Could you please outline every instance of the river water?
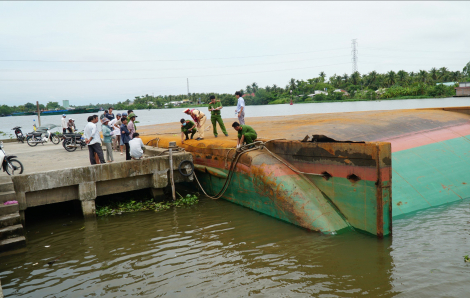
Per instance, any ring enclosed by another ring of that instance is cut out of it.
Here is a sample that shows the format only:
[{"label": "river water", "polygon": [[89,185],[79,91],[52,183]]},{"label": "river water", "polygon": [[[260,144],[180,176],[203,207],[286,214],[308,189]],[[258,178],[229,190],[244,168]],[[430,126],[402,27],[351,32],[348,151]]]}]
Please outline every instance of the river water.
[{"label": "river water", "polygon": [[[277,105],[247,106],[245,118],[249,119],[249,117],[277,116],[318,113],[352,112],[357,111],[380,110],[408,109],[421,108],[444,107],[470,106],[470,98],[441,98],[398,100],[373,101],[318,103],[296,104],[291,106],[287,104]],[[138,117],[139,125],[147,125],[173,122],[177,122],[185,116],[179,108],[173,109],[147,110],[136,110],[135,112]],[[32,131],[33,124],[38,122],[37,116],[29,116],[0,117],[0,132],[7,133],[4,135],[0,134],[0,139],[9,138],[13,133],[12,128],[16,126],[21,126],[24,133]],[[67,115],[67,119],[72,118],[75,120],[77,129],[81,130],[85,127],[89,114],[81,114]],[[50,124],[61,125],[61,115],[54,116],[41,116],[41,125]],[[222,112],[222,118],[235,118],[235,107],[223,107]],[[203,107],[201,110],[207,113],[207,108]],[[125,111],[114,111],[115,114]]]},{"label": "river water", "polygon": [[[382,240],[355,232],[333,236],[323,236],[283,222],[229,202],[202,198],[199,204],[190,208],[174,208],[167,211],[131,213],[89,221],[75,215],[30,222],[26,227],[28,243],[25,253],[0,256],[0,277],[5,297],[285,297],[467,297],[470,292],[470,263],[464,263],[463,255],[470,255],[470,199],[394,218],[393,236]],[[468,99],[447,99],[311,104],[264,106],[249,106],[246,111],[249,116],[286,115],[291,114],[450,106],[468,106]],[[142,125],[177,121],[182,115],[180,108],[167,110],[137,111]],[[0,118],[2,130],[14,124],[5,121],[29,121],[28,116]],[[223,117],[234,117],[233,108],[223,109]],[[87,115],[73,115],[79,119]],[[46,264],[57,258],[53,265]]]},{"label": "river water", "polygon": [[[48,220],[26,226],[28,244],[26,253],[0,257],[1,281],[6,297],[257,297],[468,297],[470,264],[464,262],[463,256],[470,253],[469,200],[429,209],[394,220],[394,236],[382,240],[355,232],[334,236],[325,236],[299,228],[240,206],[221,200],[202,199],[198,205],[188,208],[178,208],[160,212],[140,212],[88,221],[75,217]],[[46,263],[59,257],[52,266]]]}]

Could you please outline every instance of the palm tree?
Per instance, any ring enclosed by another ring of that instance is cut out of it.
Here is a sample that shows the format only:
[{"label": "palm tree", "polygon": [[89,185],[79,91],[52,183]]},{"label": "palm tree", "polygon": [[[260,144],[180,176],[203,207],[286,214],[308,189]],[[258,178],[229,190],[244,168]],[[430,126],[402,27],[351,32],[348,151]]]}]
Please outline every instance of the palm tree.
[{"label": "palm tree", "polygon": [[417,76],[418,76],[418,77],[420,81],[425,83],[426,82],[428,78],[428,74],[427,71],[423,70],[420,70]]},{"label": "palm tree", "polygon": [[276,92],[278,87],[276,84],[273,84],[272,89],[275,93]]},{"label": "palm tree", "polygon": [[375,71],[371,71],[368,75],[368,79],[369,83],[368,85],[370,85],[374,83],[377,79],[377,77],[378,73],[374,70]]},{"label": "palm tree", "polygon": [[439,80],[442,82],[446,81],[448,77],[449,72],[447,68],[445,67],[441,67],[439,70]]},{"label": "palm tree", "polygon": [[357,71],[355,72],[351,75],[351,80],[354,85],[356,85],[360,82],[361,78],[361,76],[359,72]]},{"label": "palm tree", "polygon": [[438,77],[438,71],[434,66],[429,72],[430,76],[432,80],[437,81]]},{"label": "palm tree", "polygon": [[462,73],[459,71],[454,71],[450,72],[450,77],[453,82],[459,82],[462,77]]},{"label": "palm tree", "polygon": [[326,76],[325,72],[321,71],[319,74],[319,75],[322,79],[322,81],[323,83]]},{"label": "palm tree", "polygon": [[246,93],[247,93],[251,94],[252,92],[252,87],[249,85],[247,85],[246,88]]},{"label": "palm tree", "polygon": [[345,73],[344,75],[343,73],[343,79],[345,83],[347,83],[349,79],[349,75]]},{"label": "palm tree", "polygon": [[396,82],[396,73],[392,70],[390,71],[386,74],[386,81],[388,82],[389,86],[389,87],[395,84]]},{"label": "palm tree", "polygon": [[252,89],[253,93],[257,93],[256,92],[259,88],[256,82],[253,82],[252,85]]},{"label": "palm tree", "polygon": [[294,78],[291,78],[291,79],[288,86],[290,86],[291,90],[295,90],[296,88],[296,82]]},{"label": "palm tree", "polygon": [[407,78],[408,73],[406,71],[402,70],[401,70],[397,72],[397,76],[399,81],[401,82],[405,82]]}]

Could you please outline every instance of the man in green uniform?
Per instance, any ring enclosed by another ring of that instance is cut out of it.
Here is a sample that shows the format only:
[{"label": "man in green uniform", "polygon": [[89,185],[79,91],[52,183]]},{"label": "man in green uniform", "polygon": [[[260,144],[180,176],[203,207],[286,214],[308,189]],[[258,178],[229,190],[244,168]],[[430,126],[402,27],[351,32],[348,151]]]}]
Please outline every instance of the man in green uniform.
[{"label": "man in green uniform", "polygon": [[218,122],[222,131],[225,135],[225,136],[229,136],[227,132],[220,114],[220,110],[223,108],[221,103],[220,102],[215,100],[215,96],[214,95],[210,96],[210,98],[211,102],[209,104],[208,109],[211,113],[211,121],[213,128],[213,133],[216,138],[218,135],[216,124]]},{"label": "man in green uniform", "polygon": [[191,139],[193,139],[194,134],[198,131],[194,122],[190,120],[185,120],[184,118],[180,120],[181,124],[181,138],[183,145],[184,143],[184,134],[186,137],[185,141],[189,139],[188,135],[191,133]]},{"label": "man in green uniform", "polygon": [[241,125],[237,122],[233,122],[232,126],[237,132],[238,130],[238,139],[237,148],[241,147],[244,143],[249,144],[253,143],[257,138],[257,134],[255,130],[250,126],[246,125]]}]

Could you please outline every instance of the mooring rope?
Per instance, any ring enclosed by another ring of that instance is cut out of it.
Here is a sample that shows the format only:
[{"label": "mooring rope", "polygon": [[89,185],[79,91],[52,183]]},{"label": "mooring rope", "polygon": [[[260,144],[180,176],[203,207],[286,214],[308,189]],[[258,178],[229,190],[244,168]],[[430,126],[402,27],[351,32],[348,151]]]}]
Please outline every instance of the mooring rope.
[{"label": "mooring rope", "polygon": [[[259,141],[249,144],[243,146],[239,148],[229,170],[229,173],[223,186],[221,190],[216,195],[212,196],[208,195],[206,191],[204,190],[194,171],[193,175],[196,181],[204,194],[208,197],[212,199],[218,199],[223,196],[226,191],[231,180],[237,164],[241,156],[245,153],[252,151],[265,149],[269,154],[286,166],[293,171],[300,174],[312,175],[317,176],[325,176],[322,174],[302,172],[294,168],[284,161],[274,153],[267,149],[265,145],[269,142],[277,140],[286,140],[284,139],[272,139],[265,142]],[[229,152],[236,148],[230,148],[227,153],[225,161],[228,162],[228,156]]]}]

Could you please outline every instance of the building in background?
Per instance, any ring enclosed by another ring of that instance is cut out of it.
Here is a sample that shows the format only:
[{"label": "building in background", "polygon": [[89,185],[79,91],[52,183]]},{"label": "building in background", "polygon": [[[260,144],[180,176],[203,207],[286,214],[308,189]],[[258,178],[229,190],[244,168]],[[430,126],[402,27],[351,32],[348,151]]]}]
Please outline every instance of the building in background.
[{"label": "building in background", "polygon": [[456,96],[459,97],[470,96],[470,82],[460,82],[459,85],[459,87],[455,87],[456,91]]},{"label": "building in background", "polygon": [[69,107],[69,100],[63,100],[63,107],[66,109],[70,108]]}]

